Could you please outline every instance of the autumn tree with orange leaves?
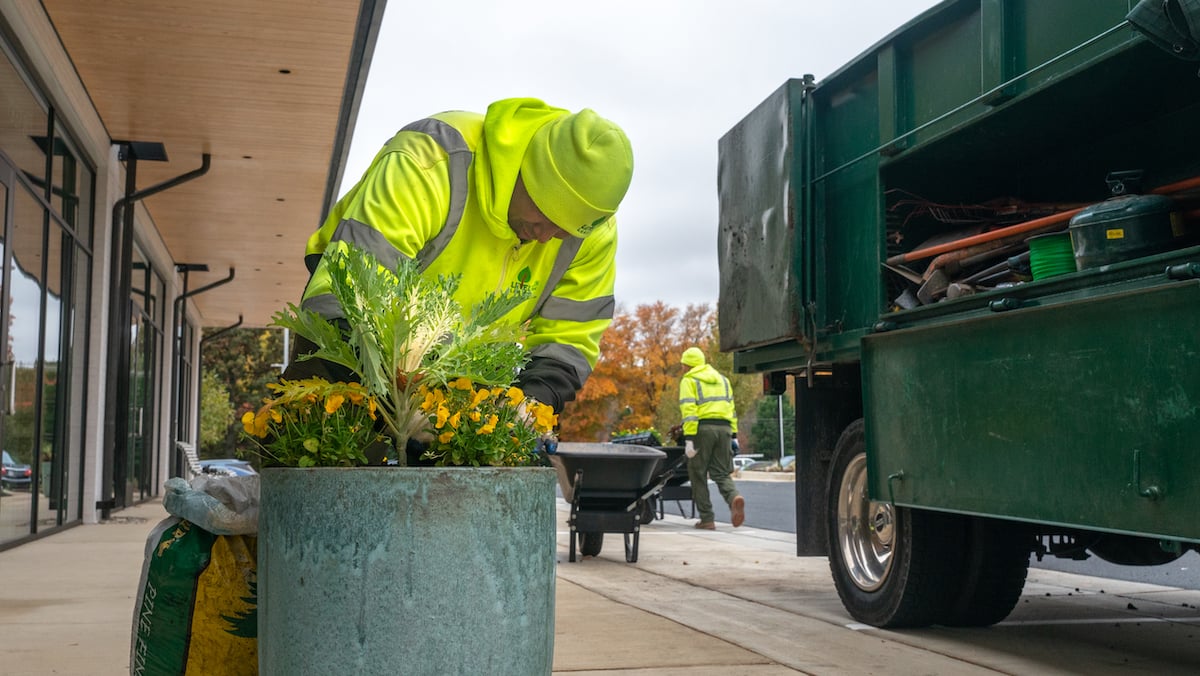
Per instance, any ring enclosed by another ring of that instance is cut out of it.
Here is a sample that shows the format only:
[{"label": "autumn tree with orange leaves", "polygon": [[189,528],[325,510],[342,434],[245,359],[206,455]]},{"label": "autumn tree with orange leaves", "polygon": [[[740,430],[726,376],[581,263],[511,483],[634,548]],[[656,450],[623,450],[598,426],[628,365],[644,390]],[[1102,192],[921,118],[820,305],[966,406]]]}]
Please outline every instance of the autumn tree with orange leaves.
[{"label": "autumn tree with orange leaves", "polygon": [[631,311],[619,309],[602,341],[598,363],[576,400],[565,407],[560,418],[559,439],[566,441],[607,441],[612,433],[654,427],[665,437],[666,431],[680,420],[678,405],[678,381],[687,368],[678,361],[683,349],[695,345],[711,356],[716,354],[716,315],[709,305],[690,305],[681,310],[659,302],[639,305]]}]

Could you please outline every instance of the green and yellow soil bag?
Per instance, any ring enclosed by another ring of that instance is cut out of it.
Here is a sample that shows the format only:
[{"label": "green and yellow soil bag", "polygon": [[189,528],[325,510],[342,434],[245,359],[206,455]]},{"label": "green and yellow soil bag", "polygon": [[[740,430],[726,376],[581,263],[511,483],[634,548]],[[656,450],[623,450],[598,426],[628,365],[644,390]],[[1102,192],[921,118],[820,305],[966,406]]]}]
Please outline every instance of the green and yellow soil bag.
[{"label": "green and yellow soil bag", "polygon": [[158,524],[149,534],[134,615],[130,662],[130,676],[188,675],[193,676],[240,676],[257,674],[256,553],[256,535],[215,535],[184,519],[169,517]]}]

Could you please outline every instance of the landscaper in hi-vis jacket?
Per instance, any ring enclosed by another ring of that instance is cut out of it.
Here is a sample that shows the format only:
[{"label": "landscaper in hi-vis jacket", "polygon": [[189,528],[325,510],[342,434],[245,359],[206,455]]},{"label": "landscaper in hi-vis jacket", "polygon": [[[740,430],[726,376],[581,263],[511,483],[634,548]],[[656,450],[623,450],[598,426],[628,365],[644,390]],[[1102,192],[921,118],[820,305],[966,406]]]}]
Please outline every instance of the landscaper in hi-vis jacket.
[{"label": "landscaper in hi-vis jacket", "polygon": [[681,363],[692,368],[680,380],[679,401],[693,502],[699,513],[700,520],[695,524],[695,528],[715,530],[714,515],[708,487],[708,478],[712,478],[721,495],[730,507],[732,525],[738,528],[745,520],[745,500],[739,493],[730,475],[732,471],[731,441],[737,430],[737,418],[732,386],[729,379],[708,364],[702,351],[696,347],[689,347],[681,355]]},{"label": "landscaper in hi-vis jacket", "polygon": [[[472,307],[489,293],[518,285],[529,288],[532,297],[501,320],[515,324],[531,321],[526,346],[531,352],[531,360],[517,378],[517,384],[530,396],[560,411],[566,402],[573,400],[596,364],[601,336],[613,319],[616,239],[615,213],[631,182],[633,161],[630,143],[621,128],[587,108],[574,114],[532,98],[512,98],[492,103],[484,114],[456,111],[436,114],[405,126],[380,150],[359,182],[337,202],[323,225],[308,240],[305,260],[312,274],[303,296],[302,307],[332,319],[341,317],[321,255],[347,242],[369,251],[383,264],[393,268],[400,258],[417,260],[424,275],[461,274],[456,300],[464,307]],[[318,375],[344,381],[349,375],[326,361],[293,361],[284,379]],[[298,340],[296,354],[306,354],[315,348],[309,341]]]}]

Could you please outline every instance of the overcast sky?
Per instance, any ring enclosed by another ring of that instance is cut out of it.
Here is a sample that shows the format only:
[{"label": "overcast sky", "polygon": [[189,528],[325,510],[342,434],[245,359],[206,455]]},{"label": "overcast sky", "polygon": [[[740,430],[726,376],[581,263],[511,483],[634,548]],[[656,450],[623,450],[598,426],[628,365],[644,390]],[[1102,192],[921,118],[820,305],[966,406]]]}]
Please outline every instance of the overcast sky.
[{"label": "overcast sky", "polygon": [[573,111],[588,107],[622,126],[631,140],[636,165],[632,185],[618,213],[617,302],[624,309],[660,300],[674,306],[717,301],[717,140],[787,79],[811,72],[819,81],[934,4],[937,0],[876,0],[851,6],[839,0],[614,0],[588,4],[558,0],[457,0],[413,3],[391,0],[387,7],[354,134],[342,191],[355,183],[381,145],[406,123],[446,109],[484,111],[492,100],[527,95]]}]

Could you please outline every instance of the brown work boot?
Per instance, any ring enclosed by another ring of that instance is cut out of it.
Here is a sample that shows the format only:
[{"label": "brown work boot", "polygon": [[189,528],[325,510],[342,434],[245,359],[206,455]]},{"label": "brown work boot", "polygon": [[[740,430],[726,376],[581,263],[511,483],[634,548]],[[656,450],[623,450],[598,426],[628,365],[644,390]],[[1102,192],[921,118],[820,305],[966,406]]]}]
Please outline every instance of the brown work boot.
[{"label": "brown work boot", "polygon": [[731,522],[734,527],[739,527],[744,523],[745,517],[745,500],[740,494],[733,499],[731,506]]},{"label": "brown work boot", "polygon": [[711,521],[700,521],[695,524],[695,528],[700,529],[711,530],[715,530],[715,523]]}]

